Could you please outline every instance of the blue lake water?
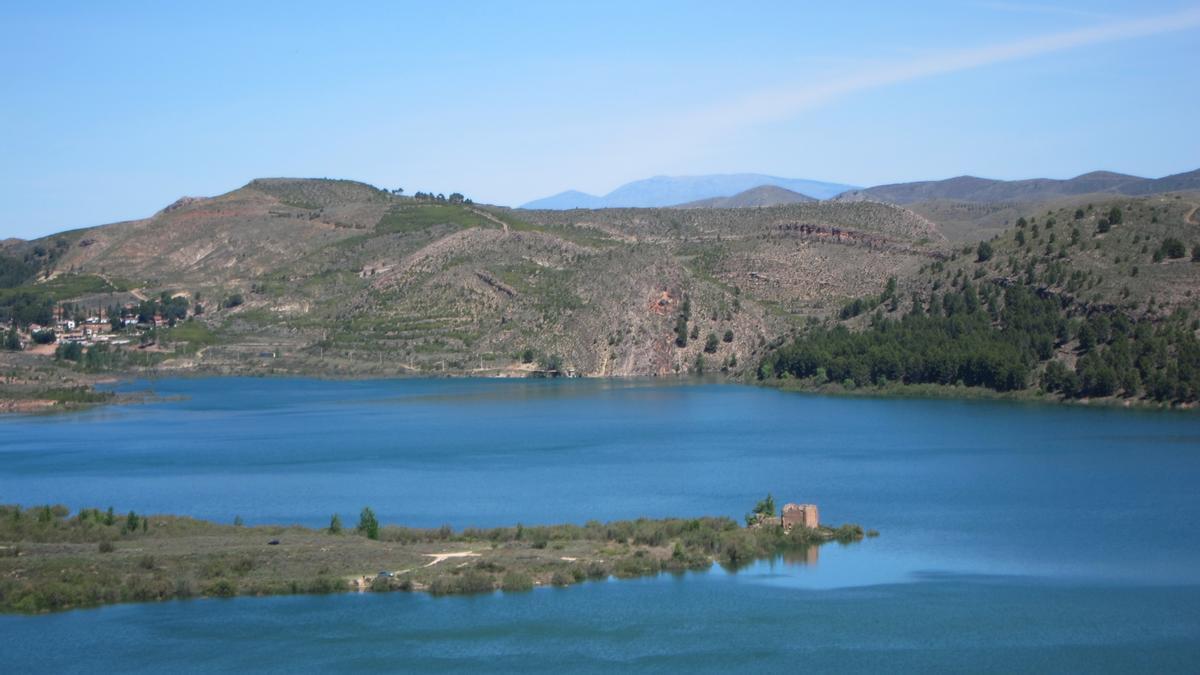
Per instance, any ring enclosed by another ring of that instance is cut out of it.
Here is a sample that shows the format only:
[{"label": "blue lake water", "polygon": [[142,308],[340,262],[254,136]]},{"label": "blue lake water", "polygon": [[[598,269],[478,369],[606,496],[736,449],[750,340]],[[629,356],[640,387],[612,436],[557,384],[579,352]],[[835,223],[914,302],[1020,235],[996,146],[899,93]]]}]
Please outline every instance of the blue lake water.
[{"label": "blue lake water", "polygon": [[0,502],[51,503],[191,514],[216,520],[323,525],[335,511],[348,520],[368,504],[388,523],[461,527],[712,514],[740,518],[761,495],[820,504],[823,522],[856,521],[883,534],[852,546],[826,545],[814,559],[762,561],[748,569],[597,583],[511,595],[439,598],[405,594],[194,601],[111,607],[38,617],[0,617],[0,662],[26,670],[364,670],[493,668],[503,670],[795,670],[802,667],[830,670],[1197,671],[1200,660],[1200,415],[972,401],[837,399],[743,387],[652,382],[441,380],[341,382],[299,379],[176,379],[121,384],[121,390],[151,389],[170,400],[63,415],[0,417]]}]

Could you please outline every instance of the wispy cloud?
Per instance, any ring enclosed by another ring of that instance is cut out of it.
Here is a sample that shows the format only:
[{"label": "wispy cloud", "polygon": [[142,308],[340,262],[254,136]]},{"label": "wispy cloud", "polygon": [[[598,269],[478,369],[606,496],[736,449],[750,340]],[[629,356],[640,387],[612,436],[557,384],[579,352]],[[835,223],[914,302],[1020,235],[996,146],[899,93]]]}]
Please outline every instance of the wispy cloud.
[{"label": "wispy cloud", "polygon": [[1104,13],[1091,10],[1047,4],[1016,2],[1005,2],[995,1],[993,2],[979,2],[973,3],[976,7],[1004,12],[1034,14],[1047,14],[1109,19],[1114,18],[1112,14]]},{"label": "wispy cloud", "polygon": [[1146,37],[1200,27],[1200,7],[1189,10],[1143,18],[1112,21],[1089,27],[1054,33],[1004,43],[947,51],[898,63],[860,70],[834,80],[813,84],[809,83],[769,89],[685,115],[668,126],[671,131],[654,134],[658,140],[675,139],[688,145],[759,124],[784,120],[855,93],[921,79],[994,65],[1087,46]]}]

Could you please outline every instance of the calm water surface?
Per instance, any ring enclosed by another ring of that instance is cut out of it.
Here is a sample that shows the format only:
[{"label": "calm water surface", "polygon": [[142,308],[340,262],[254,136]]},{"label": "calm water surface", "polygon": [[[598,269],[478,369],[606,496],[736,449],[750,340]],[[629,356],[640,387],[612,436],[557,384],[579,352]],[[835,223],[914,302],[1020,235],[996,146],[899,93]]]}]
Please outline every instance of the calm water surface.
[{"label": "calm water surface", "polygon": [[882,531],[882,537],[849,547],[824,546],[816,559],[765,561],[734,574],[722,571],[467,598],[404,595],[212,600],[112,607],[39,617],[0,617],[0,662],[25,670],[362,670],[495,668],[505,670],[663,670],[796,669],[798,664],[830,670],[1198,670],[1200,661],[1200,415],[983,402],[834,399],[723,385],[666,385],[654,382],[416,381],[333,382],[297,379],[182,379],[122,384],[176,399],[151,404],[108,407],[67,416],[0,417],[0,502],[68,504],[191,514],[216,520],[324,525],[335,511],[350,519],[367,504],[386,522],[455,527],[717,514],[739,517],[762,495],[819,503],[825,522],[855,521]]}]

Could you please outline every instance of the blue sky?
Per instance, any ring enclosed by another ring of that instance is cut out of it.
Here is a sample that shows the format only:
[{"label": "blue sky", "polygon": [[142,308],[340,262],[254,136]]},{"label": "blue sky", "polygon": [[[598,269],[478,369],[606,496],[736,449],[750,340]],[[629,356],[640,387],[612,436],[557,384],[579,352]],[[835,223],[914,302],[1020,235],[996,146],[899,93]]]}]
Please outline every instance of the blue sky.
[{"label": "blue sky", "polygon": [[654,175],[750,171],[863,185],[971,174],[998,178],[1067,177],[1098,168],[1157,176],[1200,168],[1200,2],[1078,2],[772,3],[640,2],[624,3],[185,3],[6,3],[0,12],[0,236],[34,237],[65,229],[147,216],[182,195],[217,195],[261,176],[329,176],[412,190],[461,191],[479,201],[512,205],[570,188],[602,194],[627,181]]}]

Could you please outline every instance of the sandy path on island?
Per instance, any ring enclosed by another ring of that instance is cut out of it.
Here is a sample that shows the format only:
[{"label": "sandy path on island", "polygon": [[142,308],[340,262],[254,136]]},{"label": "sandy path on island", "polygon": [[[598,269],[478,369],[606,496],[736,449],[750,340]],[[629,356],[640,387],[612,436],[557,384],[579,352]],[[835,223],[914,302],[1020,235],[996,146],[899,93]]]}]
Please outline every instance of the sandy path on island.
[{"label": "sandy path on island", "polygon": [[463,551],[461,552],[457,552],[430,554],[423,554],[423,555],[435,558],[431,561],[422,567],[429,567],[452,558],[478,557],[481,555],[473,551]]},{"label": "sandy path on island", "polygon": [[[429,567],[449,559],[458,558],[478,557],[482,554],[472,551],[454,552],[430,554],[421,554],[434,559],[421,567]],[[376,577],[372,575],[351,577],[350,580],[357,590],[364,591],[370,588],[372,582]],[[390,573],[394,576],[398,576],[412,571],[412,567]]]}]

